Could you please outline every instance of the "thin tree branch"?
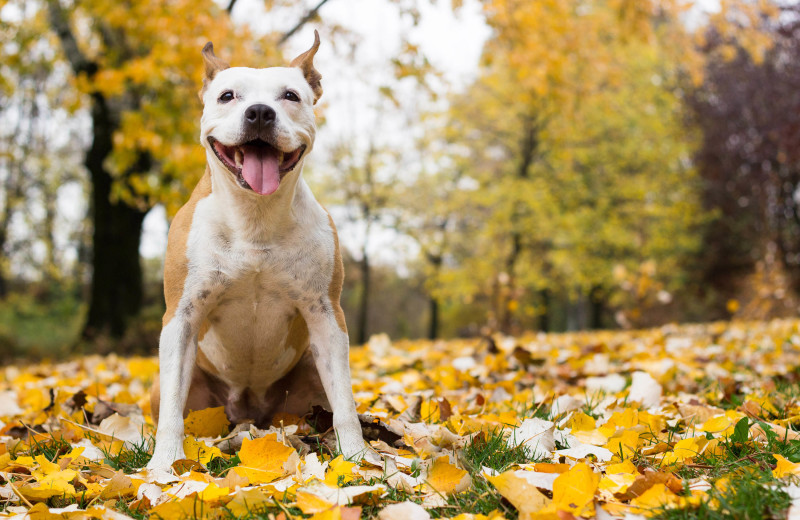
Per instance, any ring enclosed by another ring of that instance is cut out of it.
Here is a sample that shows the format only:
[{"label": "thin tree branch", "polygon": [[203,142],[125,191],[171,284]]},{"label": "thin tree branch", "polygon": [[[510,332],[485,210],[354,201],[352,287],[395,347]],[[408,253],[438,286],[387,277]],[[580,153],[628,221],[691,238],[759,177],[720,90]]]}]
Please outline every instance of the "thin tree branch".
[{"label": "thin tree branch", "polygon": [[226,10],[229,16],[231,14],[234,7],[237,2],[237,0],[230,0]]},{"label": "thin tree branch", "polygon": [[[283,35],[278,42],[279,46],[286,42],[290,37],[307,23],[315,17],[320,9],[328,0],[320,0],[320,2],[303,17],[295,26],[285,33]],[[232,4],[236,0],[231,0]]]},{"label": "thin tree branch", "polygon": [[70,27],[68,17],[58,0],[48,0],[48,16],[50,24],[58,37],[65,55],[76,75],[84,73],[90,76],[97,72],[97,64],[87,58],[79,48],[76,38]]}]

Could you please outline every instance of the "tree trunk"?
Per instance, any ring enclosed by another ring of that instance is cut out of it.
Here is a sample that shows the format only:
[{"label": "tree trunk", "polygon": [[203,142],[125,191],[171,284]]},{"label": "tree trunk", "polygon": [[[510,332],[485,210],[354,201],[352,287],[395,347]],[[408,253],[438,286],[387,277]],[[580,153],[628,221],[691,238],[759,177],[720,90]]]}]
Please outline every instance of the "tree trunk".
[{"label": "tree trunk", "polygon": [[549,289],[543,289],[539,291],[539,295],[541,303],[543,310],[539,317],[539,330],[543,332],[550,332],[550,325],[549,314],[550,310],[551,294]]},{"label": "tree trunk", "polygon": [[366,246],[363,251],[363,256],[360,265],[361,269],[362,289],[359,305],[359,310],[357,328],[357,343],[362,345],[366,343],[367,339],[368,308],[369,304],[370,274],[370,269]]},{"label": "tree trunk", "polygon": [[603,315],[605,310],[604,301],[604,291],[598,286],[594,286],[590,292],[590,318],[589,329],[599,329],[603,327]]},{"label": "tree trunk", "polygon": [[501,302],[502,308],[500,309],[502,316],[500,323],[500,331],[508,335],[512,334],[512,328],[514,324],[514,317],[515,313],[510,306],[511,299],[516,298],[516,290],[515,269],[517,261],[522,251],[522,246],[521,233],[518,231],[512,231],[512,250],[506,261],[506,272],[508,276],[507,290],[505,296],[501,298]]},{"label": "tree trunk", "polygon": [[[0,300],[4,300],[8,295],[8,282],[6,278],[6,270],[5,259],[0,264]],[[3,252],[5,249],[6,235],[4,228],[0,233],[0,252]]]},{"label": "tree trunk", "polygon": [[438,299],[432,296],[429,299],[430,319],[428,333],[428,339],[433,340],[439,338],[439,309],[440,305]]},{"label": "tree trunk", "polygon": [[143,220],[146,213],[119,201],[111,201],[111,189],[114,180],[102,165],[112,149],[112,138],[117,122],[104,97],[96,92],[92,97],[93,142],[86,155],[85,164],[89,171],[92,184],[91,214],[94,225],[92,259],[93,272],[91,285],[89,310],[82,337],[90,339],[106,333],[117,339],[124,334],[128,320],[139,313],[142,303],[142,272],[139,255],[139,247]]}]

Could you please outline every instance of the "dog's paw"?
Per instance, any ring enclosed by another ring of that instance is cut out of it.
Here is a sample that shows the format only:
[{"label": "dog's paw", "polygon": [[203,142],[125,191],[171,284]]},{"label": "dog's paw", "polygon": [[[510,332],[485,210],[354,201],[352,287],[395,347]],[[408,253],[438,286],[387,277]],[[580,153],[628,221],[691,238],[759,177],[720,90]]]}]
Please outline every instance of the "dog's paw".
[{"label": "dog's paw", "polygon": [[382,459],[380,455],[365,442],[361,436],[348,439],[338,438],[339,452],[348,460],[353,461],[361,461],[362,459],[373,464],[382,465]]},{"label": "dog's paw", "polygon": [[161,447],[162,445],[157,443],[152,457],[146,467],[147,470],[170,470],[173,463],[177,460],[185,458],[184,450],[182,445]]}]

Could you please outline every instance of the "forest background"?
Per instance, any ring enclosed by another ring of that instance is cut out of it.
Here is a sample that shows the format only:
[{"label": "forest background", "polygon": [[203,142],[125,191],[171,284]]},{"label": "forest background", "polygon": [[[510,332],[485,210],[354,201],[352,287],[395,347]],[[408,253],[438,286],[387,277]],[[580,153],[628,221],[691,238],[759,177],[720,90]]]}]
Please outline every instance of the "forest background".
[{"label": "forest background", "polygon": [[[303,174],[322,203],[329,207],[342,233],[346,267],[344,305],[353,342],[362,343],[374,332],[396,337],[431,337],[649,326],[675,321],[770,318],[797,314],[800,285],[800,51],[800,4],[791,1],[733,0],[717,4],[674,0],[452,0],[380,0],[385,17],[364,24],[356,2],[341,0],[194,1],[0,0],[0,345],[2,357],[55,357],[77,351],[149,352],[156,347],[164,305],[161,286],[162,256],[141,257],[144,218],[172,218],[203,172],[205,157],[199,142],[201,47],[209,40],[233,65],[279,66],[307,47],[316,28],[324,41],[318,60],[326,92],[318,109],[319,141]],[[454,24],[468,18],[476,28],[468,46],[449,36]],[[474,47],[476,66],[456,76],[448,59],[467,63]],[[385,35],[381,46],[364,34]]]}]

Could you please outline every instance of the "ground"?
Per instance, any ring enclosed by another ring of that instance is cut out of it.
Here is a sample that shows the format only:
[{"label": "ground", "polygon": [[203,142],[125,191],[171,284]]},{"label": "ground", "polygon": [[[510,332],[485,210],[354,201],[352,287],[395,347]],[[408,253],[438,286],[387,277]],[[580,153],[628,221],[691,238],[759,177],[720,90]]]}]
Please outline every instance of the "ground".
[{"label": "ground", "polygon": [[351,351],[354,386],[365,435],[384,460],[381,465],[345,460],[337,453],[329,414],[320,408],[303,418],[282,414],[269,430],[229,424],[221,409],[198,411],[186,418],[186,460],[178,461],[171,472],[144,472],[153,438],[147,389],[158,371],[153,358],[81,357],[65,363],[7,367],[2,371],[0,397],[0,515],[38,520],[62,518],[284,518],[409,520],[448,517],[465,519],[528,519],[613,518],[716,519],[800,518],[800,375],[800,320],[676,326],[633,332],[600,332],[440,341],[390,341],[382,335]]}]

